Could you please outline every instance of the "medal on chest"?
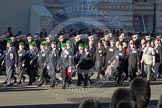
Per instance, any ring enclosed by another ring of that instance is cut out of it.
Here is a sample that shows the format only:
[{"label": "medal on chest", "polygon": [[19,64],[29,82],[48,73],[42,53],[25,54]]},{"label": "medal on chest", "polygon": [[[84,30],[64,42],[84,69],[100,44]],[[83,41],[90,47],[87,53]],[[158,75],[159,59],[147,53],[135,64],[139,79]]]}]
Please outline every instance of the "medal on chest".
[{"label": "medal on chest", "polygon": [[12,61],[13,57],[13,53],[10,53],[10,58]]}]

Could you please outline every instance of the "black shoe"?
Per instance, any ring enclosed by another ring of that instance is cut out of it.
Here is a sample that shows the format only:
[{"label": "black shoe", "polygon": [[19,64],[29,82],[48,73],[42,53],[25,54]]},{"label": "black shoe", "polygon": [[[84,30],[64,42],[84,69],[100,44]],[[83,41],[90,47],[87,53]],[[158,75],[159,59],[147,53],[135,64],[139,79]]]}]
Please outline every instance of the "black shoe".
[{"label": "black shoe", "polygon": [[3,84],[7,84],[7,81],[3,82],[1,83]]},{"label": "black shoe", "polygon": [[81,86],[81,84],[77,84],[77,86]]},{"label": "black shoe", "polygon": [[99,80],[100,78],[100,76],[97,76],[96,79]]},{"label": "black shoe", "polygon": [[21,81],[20,81],[18,82],[17,83],[17,84],[21,84]]},{"label": "black shoe", "polygon": [[4,87],[9,87],[13,84],[5,84]]},{"label": "black shoe", "polygon": [[28,83],[27,85],[32,85],[32,83]]},{"label": "black shoe", "polygon": [[42,86],[42,83],[40,83],[37,85],[38,87]]},{"label": "black shoe", "polygon": [[62,85],[62,89],[65,89],[67,87],[63,86]]},{"label": "black shoe", "polygon": [[51,88],[55,87],[55,85],[50,85]]},{"label": "black shoe", "polygon": [[18,81],[14,80],[13,84],[17,84],[17,82]]},{"label": "black shoe", "polygon": [[27,77],[23,76],[22,81],[24,83],[26,78]]}]

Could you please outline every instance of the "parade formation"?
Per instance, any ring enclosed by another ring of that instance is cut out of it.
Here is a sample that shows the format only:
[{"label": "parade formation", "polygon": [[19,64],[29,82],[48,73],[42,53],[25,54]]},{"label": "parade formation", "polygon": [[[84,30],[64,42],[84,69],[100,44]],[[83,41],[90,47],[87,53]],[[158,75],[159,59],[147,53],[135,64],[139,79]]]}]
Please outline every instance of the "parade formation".
[{"label": "parade formation", "polygon": [[[3,70],[6,76],[4,83],[3,81],[4,86],[12,86],[15,84],[21,84],[25,82],[26,78],[25,74],[29,75],[29,80],[28,85],[33,85],[31,84],[36,83],[38,87],[44,85],[50,84],[50,87],[55,87],[58,83],[62,84],[62,89],[66,89],[72,83],[73,77],[77,76],[77,86],[87,87],[92,85],[96,82],[91,81],[91,77],[96,71],[97,73],[96,80],[100,80],[105,81],[113,80],[117,81],[116,86],[120,86],[124,80],[132,81],[135,77],[140,76],[148,81],[154,80],[153,81],[157,80],[160,76],[161,71],[162,55],[161,36],[157,36],[147,33],[126,33],[121,30],[116,31],[114,30],[108,32],[99,30],[100,31],[95,30],[89,31],[87,28],[74,31],[75,30],[65,31],[64,29],[57,34],[51,35],[53,34],[47,35],[45,28],[40,33],[36,33],[33,37],[31,34],[23,35],[19,32],[15,35],[13,35],[12,29],[10,26],[7,31],[1,35],[0,40],[0,58],[1,70]],[[62,78],[60,79],[56,77],[56,74],[60,74]]]}]

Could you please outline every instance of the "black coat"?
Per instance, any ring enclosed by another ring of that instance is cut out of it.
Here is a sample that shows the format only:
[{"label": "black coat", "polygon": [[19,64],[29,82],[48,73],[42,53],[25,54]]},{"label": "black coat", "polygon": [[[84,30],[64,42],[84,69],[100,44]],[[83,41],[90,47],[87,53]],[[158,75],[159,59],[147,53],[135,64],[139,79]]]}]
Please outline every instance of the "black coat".
[{"label": "black coat", "polygon": [[155,55],[155,59],[157,63],[161,61],[162,61],[162,46],[159,46],[155,47],[155,53],[156,51]]},{"label": "black coat", "polygon": [[128,70],[129,72],[136,71],[137,71],[137,64],[138,64],[140,60],[139,59],[139,54],[137,49],[131,49],[130,47],[128,55]]},{"label": "black coat", "polygon": [[116,67],[120,67],[121,68],[122,67],[123,69],[124,66],[126,53],[124,49],[120,50],[117,50],[115,56],[116,54],[115,58],[116,57],[117,60],[118,58],[118,61],[116,65]]},{"label": "black coat", "polygon": [[[25,53],[27,54],[21,59],[24,60],[25,58],[25,67],[30,69],[31,68],[35,67],[37,64],[37,57],[38,59],[37,55],[37,51],[33,50],[34,51],[29,50]],[[29,63],[32,61],[32,64]]]},{"label": "black coat", "polygon": [[93,44],[93,46],[89,48],[89,52],[92,58],[93,63],[95,63],[95,56],[96,48]]},{"label": "black coat", "polygon": [[94,64],[91,57],[90,53],[88,52],[89,53],[84,53],[80,56],[80,60],[78,64],[79,64],[78,67],[83,70],[87,70],[91,69],[94,65]]},{"label": "black coat", "polygon": [[47,64],[47,59],[48,57],[46,49],[45,51],[40,50],[38,54],[37,65],[39,68],[45,68]]},{"label": "black coat", "polygon": [[25,64],[25,59],[23,59],[26,54],[26,50],[22,49],[24,50],[18,50],[18,62],[17,66],[20,67],[23,65],[21,64]]},{"label": "black coat", "polygon": [[18,57],[16,48],[12,46],[13,47],[7,48],[5,57],[6,63],[6,67],[12,67],[17,64],[18,61]]},{"label": "black coat", "polygon": [[107,51],[106,52],[106,61],[105,66],[107,67],[113,59],[114,55],[116,51],[116,47],[115,46],[113,47],[109,47]]},{"label": "black coat", "polygon": [[95,62],[97,67],[104,67],[105,63],[106,51],[104,47],[100,47],[102,48],[96,48],[95,58]]},{"label": "black coat", "polygon": [[51,50],[48,57],[47,61],[47,65],[52,66],[50,67],[54,67],[58,64],[59,56],[59,50],[57,49],[53,50]]}]

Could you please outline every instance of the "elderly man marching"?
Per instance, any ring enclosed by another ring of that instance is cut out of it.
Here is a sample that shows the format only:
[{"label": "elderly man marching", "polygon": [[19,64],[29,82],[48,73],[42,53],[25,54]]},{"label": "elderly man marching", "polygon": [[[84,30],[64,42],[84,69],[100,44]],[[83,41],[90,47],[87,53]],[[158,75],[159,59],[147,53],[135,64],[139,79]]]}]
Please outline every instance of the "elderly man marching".
[{"label": "elderly man marching", "polygon": [[141,62],[142,64],[144,61],[144,72],[146,73],[147,77],[147,81],[150,81],[150,77],[152,70],[152,68],[155,64],[155,52],[153,48],[151,46],[151,42],[149,41],[146,42],[146,47],[144,49]]},{"label": "elderly man marching", "polygon": [[24,45],[26,45],[22,42],[19,43],[18,56],[18,64],[16,66],[16,74],[18,75],[17,80],[17,84],[21,84],[23,80],[23,82],[24,82],[26,78],[27,77],[23,76],[23,73],[25,70],[24,66],[25,68],[25,59],[23,59],[26,54],[26,50],[24,49]]},{"label": "elderly man marching", "polygon": [[51,46],[52,50],[50,51],[49,56],[47,60],[47,65],[48,73],[51,78],[51,83],[50,87],[55,87],[56,81],[56,68],[59,58],[59,50],[57,48],[57,43],[55,42],[51,42]]},{"label": "elderly man marching", "polygon": [[46,48],[45,50],[46,42],[43,41],[40,45],[40,49],[41,49],[38,54],[38,58],[37,61],[39,76],[40,74],[38,86],[40,86],[44,83],[47,83],[47,73],[46,69],[47,63],[47,56],[48,58],[47,53],[48,52]]},{"label": "elderly man marching", "polygon": [[[7,47],[5,59],[6,69],[7,83],[5,86],[10,86],[16,82],[16,78],[14,76],[14,69],[18,61],[18,59],[16,58],[18,58],[16,50],[14,46],[13,47],[13,43],[12,40],[8,40],[7,43]],[[14,83],[13,81],[12,83],[13,78],[14,79]]]},{"label": "elderly man marching", "polygon": [[72,56],[69,51],[68,49],[67,51],[66,44],[67,43],[62,43],[61,46],[62,49],[60,58],[58,62],[58,64],[56,68],[59,69],[60,69],[61,74],[62,78],[62,83],[63,81],[62,85],[62,89],[65,89],[67,84],[69,85],[71,83],[70,79],[67,75],[67,71],[68,67],[72,65],[73,64],[73,60]]}]

